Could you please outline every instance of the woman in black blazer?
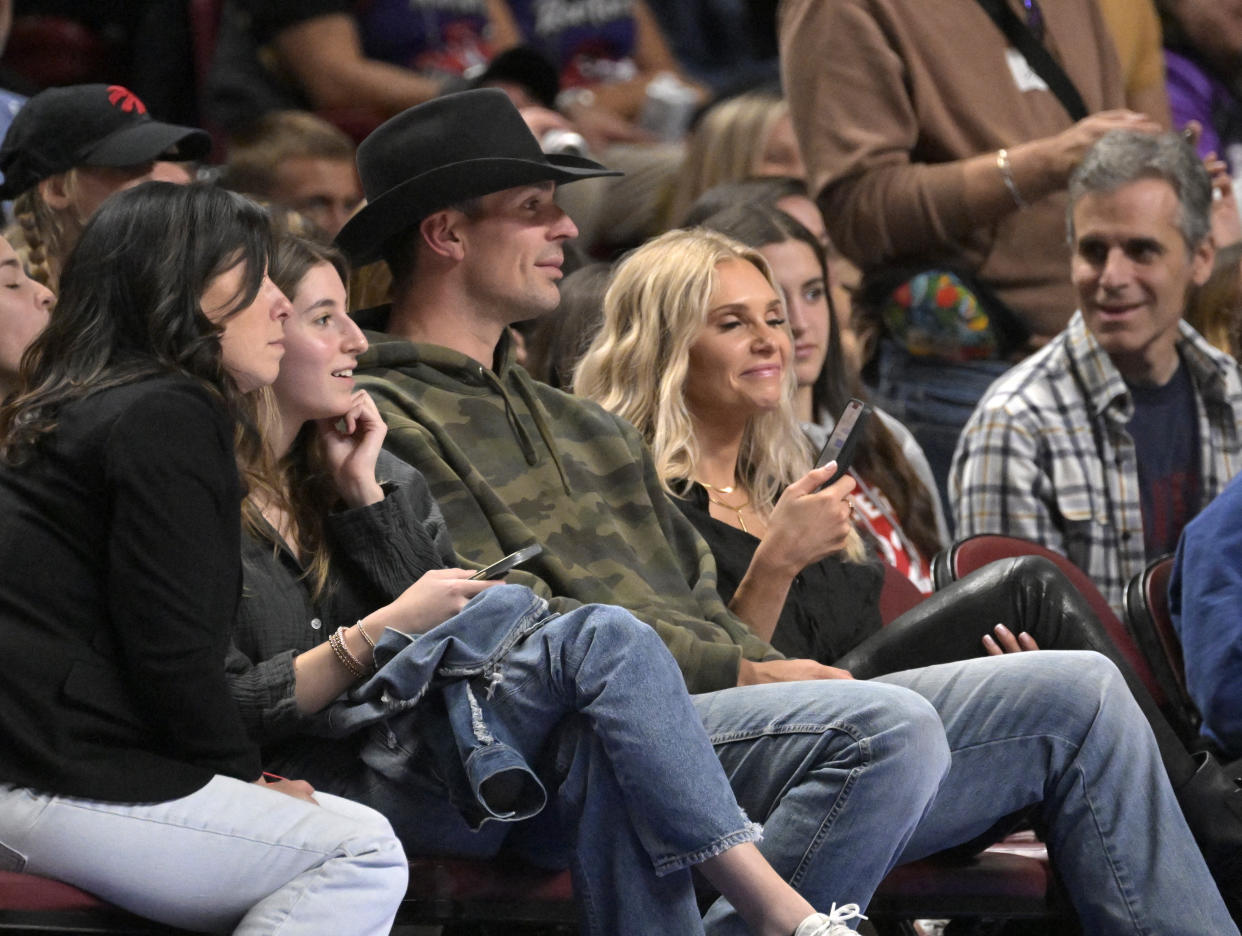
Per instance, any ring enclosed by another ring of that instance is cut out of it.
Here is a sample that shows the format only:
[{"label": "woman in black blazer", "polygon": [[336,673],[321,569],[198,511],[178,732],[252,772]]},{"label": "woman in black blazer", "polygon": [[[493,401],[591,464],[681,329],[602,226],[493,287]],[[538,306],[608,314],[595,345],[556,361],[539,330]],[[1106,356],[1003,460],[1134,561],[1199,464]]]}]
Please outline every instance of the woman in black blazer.
[{"label": "woman in black blazer", "polygon": [[0,409],[0,641],[5,649],[0,707],[0,867],[57,877],[147,917],[187,928],[244,933],[387,933],[405,885],[405,860],[384,818],[290,780],[266,783],[227,690],[223,662],[239,591],[239,506],[243,491],[234,453],[257,445],[255,429],[238,421],[240,394],[271,383],[278,371],[288,303],[266,276],[270,237],[265,212],[239,196],[208,188],[149,183],[110,199],[90,222],[64,271],[60,301],[25,362],[25,389]]}]

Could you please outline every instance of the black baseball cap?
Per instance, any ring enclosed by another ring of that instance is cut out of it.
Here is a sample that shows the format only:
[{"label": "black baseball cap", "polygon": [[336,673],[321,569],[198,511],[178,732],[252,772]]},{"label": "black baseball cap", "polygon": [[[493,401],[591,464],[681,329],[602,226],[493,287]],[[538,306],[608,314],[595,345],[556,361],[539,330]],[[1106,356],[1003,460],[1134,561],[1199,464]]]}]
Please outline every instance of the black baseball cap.
[{"label": "black baseball cap", "polygon": [[0,146],[0,170],[4,176],[0,198],[10,199],[49,177],[79,166],[118,167],[137,165],[162,157],[174,160],[198,159],[208,154],[212,143],[206,131],[153,120],[142,101],[122,85],[87,84],[47,89],[33,96],[18,112]]}]

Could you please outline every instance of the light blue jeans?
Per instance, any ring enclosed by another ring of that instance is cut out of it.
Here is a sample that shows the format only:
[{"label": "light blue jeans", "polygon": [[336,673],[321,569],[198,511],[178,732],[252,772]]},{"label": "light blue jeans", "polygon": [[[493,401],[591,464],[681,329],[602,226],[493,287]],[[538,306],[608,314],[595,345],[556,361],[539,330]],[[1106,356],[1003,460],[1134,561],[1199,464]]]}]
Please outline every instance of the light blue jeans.
[{"label": "light blue jeans", "polygon": [[253,936],[279,933],[288,936],[386,936],[406,889],[407,863],[386,819],[364,806],[319,792],[317,805],[229,777],[216,776],[203,788],[183,798],[159,804],[127,805],[48,795],[0,784],[0,868],[47,876],[78,886],[112,903],[153,920],[188,929]]},{"label": "light blue jeans", "polygon": [[[611,936],[703,933],[689,868],[737,844],[756,840],[761,832],[740,809],[671,655],[653,629],[615,606],[586,606],[552,618],[530,633],[503,658],[503,677],[488,690],[485,677],[473,689],[488,728],[526,758],[549,791],[548,807],[522,823],[488,819],[474,832],[448,800],[445,787],[430,776],[405,775],[399,782],[370,771],[357,789],[342,790],[388,815],[409,853],[495,855],[503,846],[545,867],[570,867],[584,933]],[[505,596],[497,589],[490,602],[513,598],[516,621],[529,594],[522,589]],[[503,801],[503,789],[491,798]]]},{"label": "light blue jeans", "polygon": [[[897,673],[870,682],[820,681],[731,690],[697,697],[696,704],[743,807],[765,827],[760,850],[817,907],[851,900],[864,905],[890,867],[984,835],[1002,817],[1035,806],[1054,861],[1088,934],[1147,934],[1165,936],[1237,933],[1170,789],[1150,729],[1113,664],[1091,652],[1037,652],[971,660]],[[709,909],[707,931],[714,936],[748,931],[723,899]]]}]

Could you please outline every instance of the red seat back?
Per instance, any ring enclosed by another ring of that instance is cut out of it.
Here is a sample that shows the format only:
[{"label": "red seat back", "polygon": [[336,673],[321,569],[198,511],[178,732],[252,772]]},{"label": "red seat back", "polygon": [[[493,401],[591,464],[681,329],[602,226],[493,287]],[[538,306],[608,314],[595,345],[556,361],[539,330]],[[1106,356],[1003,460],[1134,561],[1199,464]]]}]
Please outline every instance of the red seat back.
[{"label": "red seat back", "polygon": [[884,578],[879,599],[879,606],[882,624],[886,626],[902,614],[910,610],[924,599],[923,593],[901,572],[887,563],[883,563],[884,569]]},{"label": "red seat back", "polygon": [[[933,916],[1061,919],[1069,912],[1049,867],[1046,850],[1028,834],[1018,834],[971,858],[931,858],[896,867],[878,888],[868,912],[875,918],[894,920]],[[577,921],[569,872],[543,871],[506,857],[487,859],[416,857],[410,861],[410,886],[398,916],[398,926],[466,922],[571,925]],[[131,936],[181,933],[129,915],[68,884],[26,874],[0,871],[0,933],[73,932]]]},{"label": "red seat back", "polygon": [[33,911],[98,909],[106,905],[95,897],[71,885],[48,878],[14,872],[0,872],[0,909],[9,910]]},{"label": "red seat back", "polygon": [[119,936],[173,936],[187,932],[146,920],[111,905],[74,886],[44,877],[14,872],[0,872],[0,933],[30,934],[49,933],[115,934]]}]

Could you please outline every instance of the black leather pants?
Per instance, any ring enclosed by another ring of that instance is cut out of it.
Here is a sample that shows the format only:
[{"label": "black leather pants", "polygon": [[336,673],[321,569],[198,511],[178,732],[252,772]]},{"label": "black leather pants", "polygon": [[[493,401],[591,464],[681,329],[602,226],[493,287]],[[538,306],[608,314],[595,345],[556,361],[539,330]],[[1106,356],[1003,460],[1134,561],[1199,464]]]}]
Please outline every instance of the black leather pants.
[{"label": "black leather pants", "polygon": [[1035,555],[995,561],[937,592],[835,661],[834,665],[850,671],[856,678],[864,679],[888,673],[986,655],[980,639],[1001,622],[1016,635],[1024,630],[1044,649],[1097,651],[1115,662],[1150,724],[1174,789],[1178,788],[1195,773],[1195,762],[1157,706],[1153,698],[1102,627],[1086,600],[1051,561]]}]

